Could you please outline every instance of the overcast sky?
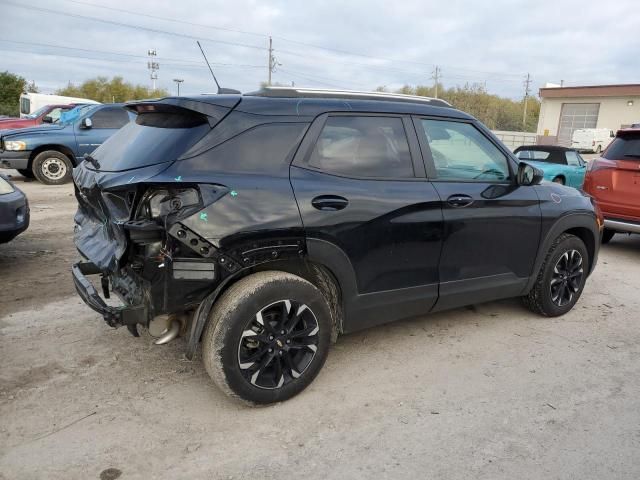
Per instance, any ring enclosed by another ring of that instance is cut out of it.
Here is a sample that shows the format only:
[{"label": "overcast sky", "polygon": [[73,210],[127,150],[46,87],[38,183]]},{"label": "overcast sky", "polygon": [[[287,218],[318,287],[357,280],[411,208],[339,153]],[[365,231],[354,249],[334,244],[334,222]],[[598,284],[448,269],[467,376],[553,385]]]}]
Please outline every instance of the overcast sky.
[{"label": "overcast sky", "polygon": [[175,93],[174,77],[184,79],[180,93],[201,93],[215,90],[194,39],[200,39],[222,85],[248,92],[267,79],[268,35],[272,35],[278,65],[272,81],[299,86],[372,90],[378,86],[397,88],[405,84],[430,84],[434,65],[440,66],[445,87],[480,82],[492,93],[515,98],[522,97],[524,76],[531,73],[533,94],[547,82],[575,85],[611,83],[640,83],[640,11],[637,0],[616,0],[603,3],[567,0],[508,1],[408,0],[391,2],[372,0],[283,0],[277,1],[219,0],[0,0],[3,21],[0,30],[0,70],[7,69],[37,83],[43,92],[50,93],[70,81],[76,83],[98,75],[122,75],[126,80],[151,85],[146,57],[148,48],[156,49],[160,65],[158,85]]}]

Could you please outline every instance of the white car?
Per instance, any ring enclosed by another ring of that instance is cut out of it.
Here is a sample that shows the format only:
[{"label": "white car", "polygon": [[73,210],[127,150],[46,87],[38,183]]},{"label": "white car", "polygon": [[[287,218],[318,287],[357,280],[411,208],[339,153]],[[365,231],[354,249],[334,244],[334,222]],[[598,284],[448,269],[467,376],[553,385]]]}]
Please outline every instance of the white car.
[{"label": "white car", "polygon": [[615,132],[606,128],[595,129],[597,128],[587,128],[585,129],[578,129],[574,131],[572,137],[571,148],[575,149],[582,152],[588,152],[599,153],[606,149],[606,148],[615,136]]}]

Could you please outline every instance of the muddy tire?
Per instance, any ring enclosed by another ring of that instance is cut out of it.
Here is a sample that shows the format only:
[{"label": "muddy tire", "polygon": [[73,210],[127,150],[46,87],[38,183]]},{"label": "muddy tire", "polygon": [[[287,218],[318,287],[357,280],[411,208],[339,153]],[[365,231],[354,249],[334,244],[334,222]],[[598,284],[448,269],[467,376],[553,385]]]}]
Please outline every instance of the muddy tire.
[{"label": "muddy tire", "polygon": [[240,280],[229,288],[214,305],[203,336],[203,358],[204,366],[216,385],[227,394],[250,404],[267,404],[288,399],[299,393],[309,385],[320,371],[326,359],[331,339],[332,325],[330,309],[322,293],[311,283],[295,275],[277,271],[268,271],[253,274]]},{"label": "muddy tire", "polygon": [[571,310],[580,297],[584,287],[589,267],[588,253],[583,241],[574,235],[562,234],[553,243],[547,254],[534,285],[529,294],[523,297],[524,304],[532,311],[541,315],[551,317],[560,316]]},{"label": "muddy tire", "polygon": [[601,244],[606,244],[610,242],[610,241],[616,233],[616,231],[609,229],[605,228],[603,232],[602,237]]},{"label": "muddy tire", "polygon": [[71,179],[72,175],[73,165],[71,161],[64,153],[52,150],[39,153],[33,161],[32,171],[37,180],[46,185],[58,185],[66,183]]}]

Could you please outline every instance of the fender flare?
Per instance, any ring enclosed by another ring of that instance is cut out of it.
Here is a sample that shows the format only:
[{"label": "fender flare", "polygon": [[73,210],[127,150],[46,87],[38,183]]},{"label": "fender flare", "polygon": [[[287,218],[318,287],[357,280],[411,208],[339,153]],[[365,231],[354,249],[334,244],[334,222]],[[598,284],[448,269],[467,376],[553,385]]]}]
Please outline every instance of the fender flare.
[{"label": "fender flare", "polygon": [[537,279],[538,273],[551,246],[557,237],[569,230],[577,228],[583,228],[587,230],[592,234],[593,246],[592,258],[589,259],[589,275],[593,270],[596,264],[600,242],[600,232],[598,228],[594,213],[578,212],[576,213],[570,213],[559,218],[551,227],[542,240],[535,260],[531,276],[523,292],[524,295],[531,290]]},{"label": "fender flare", "polygon": [[[339,286],[342,303],[342,314],[337,328],[341,330],[343,326],[341,321],[357,296],[357,290],[355,273],[347,256],[339,247],[328,241],[310,238],[306,240],[307,251],[305,257],[309,261],[323,266],[334,276]],[[198,347],[206,323],[214,304],[225,290],[227,286],[251,271],[252,267],[248,266],[227,277],[210,293],[204,299],[195,311],[188,333],[185,355],[187,359],[192,360]]]}]

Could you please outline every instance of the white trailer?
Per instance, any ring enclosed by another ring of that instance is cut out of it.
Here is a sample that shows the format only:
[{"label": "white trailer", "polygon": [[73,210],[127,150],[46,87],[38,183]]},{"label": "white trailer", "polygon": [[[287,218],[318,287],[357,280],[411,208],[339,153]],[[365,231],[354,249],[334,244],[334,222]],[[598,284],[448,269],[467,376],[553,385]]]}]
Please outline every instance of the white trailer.
[{"label": "white trailer", "polygon": [[61,96],[57,95],[34,93],[23,93],[20,97],[20,117],[25,117],[43,107],[47,105],[88,104],[99,104],[100,102],[84,98]]}]

